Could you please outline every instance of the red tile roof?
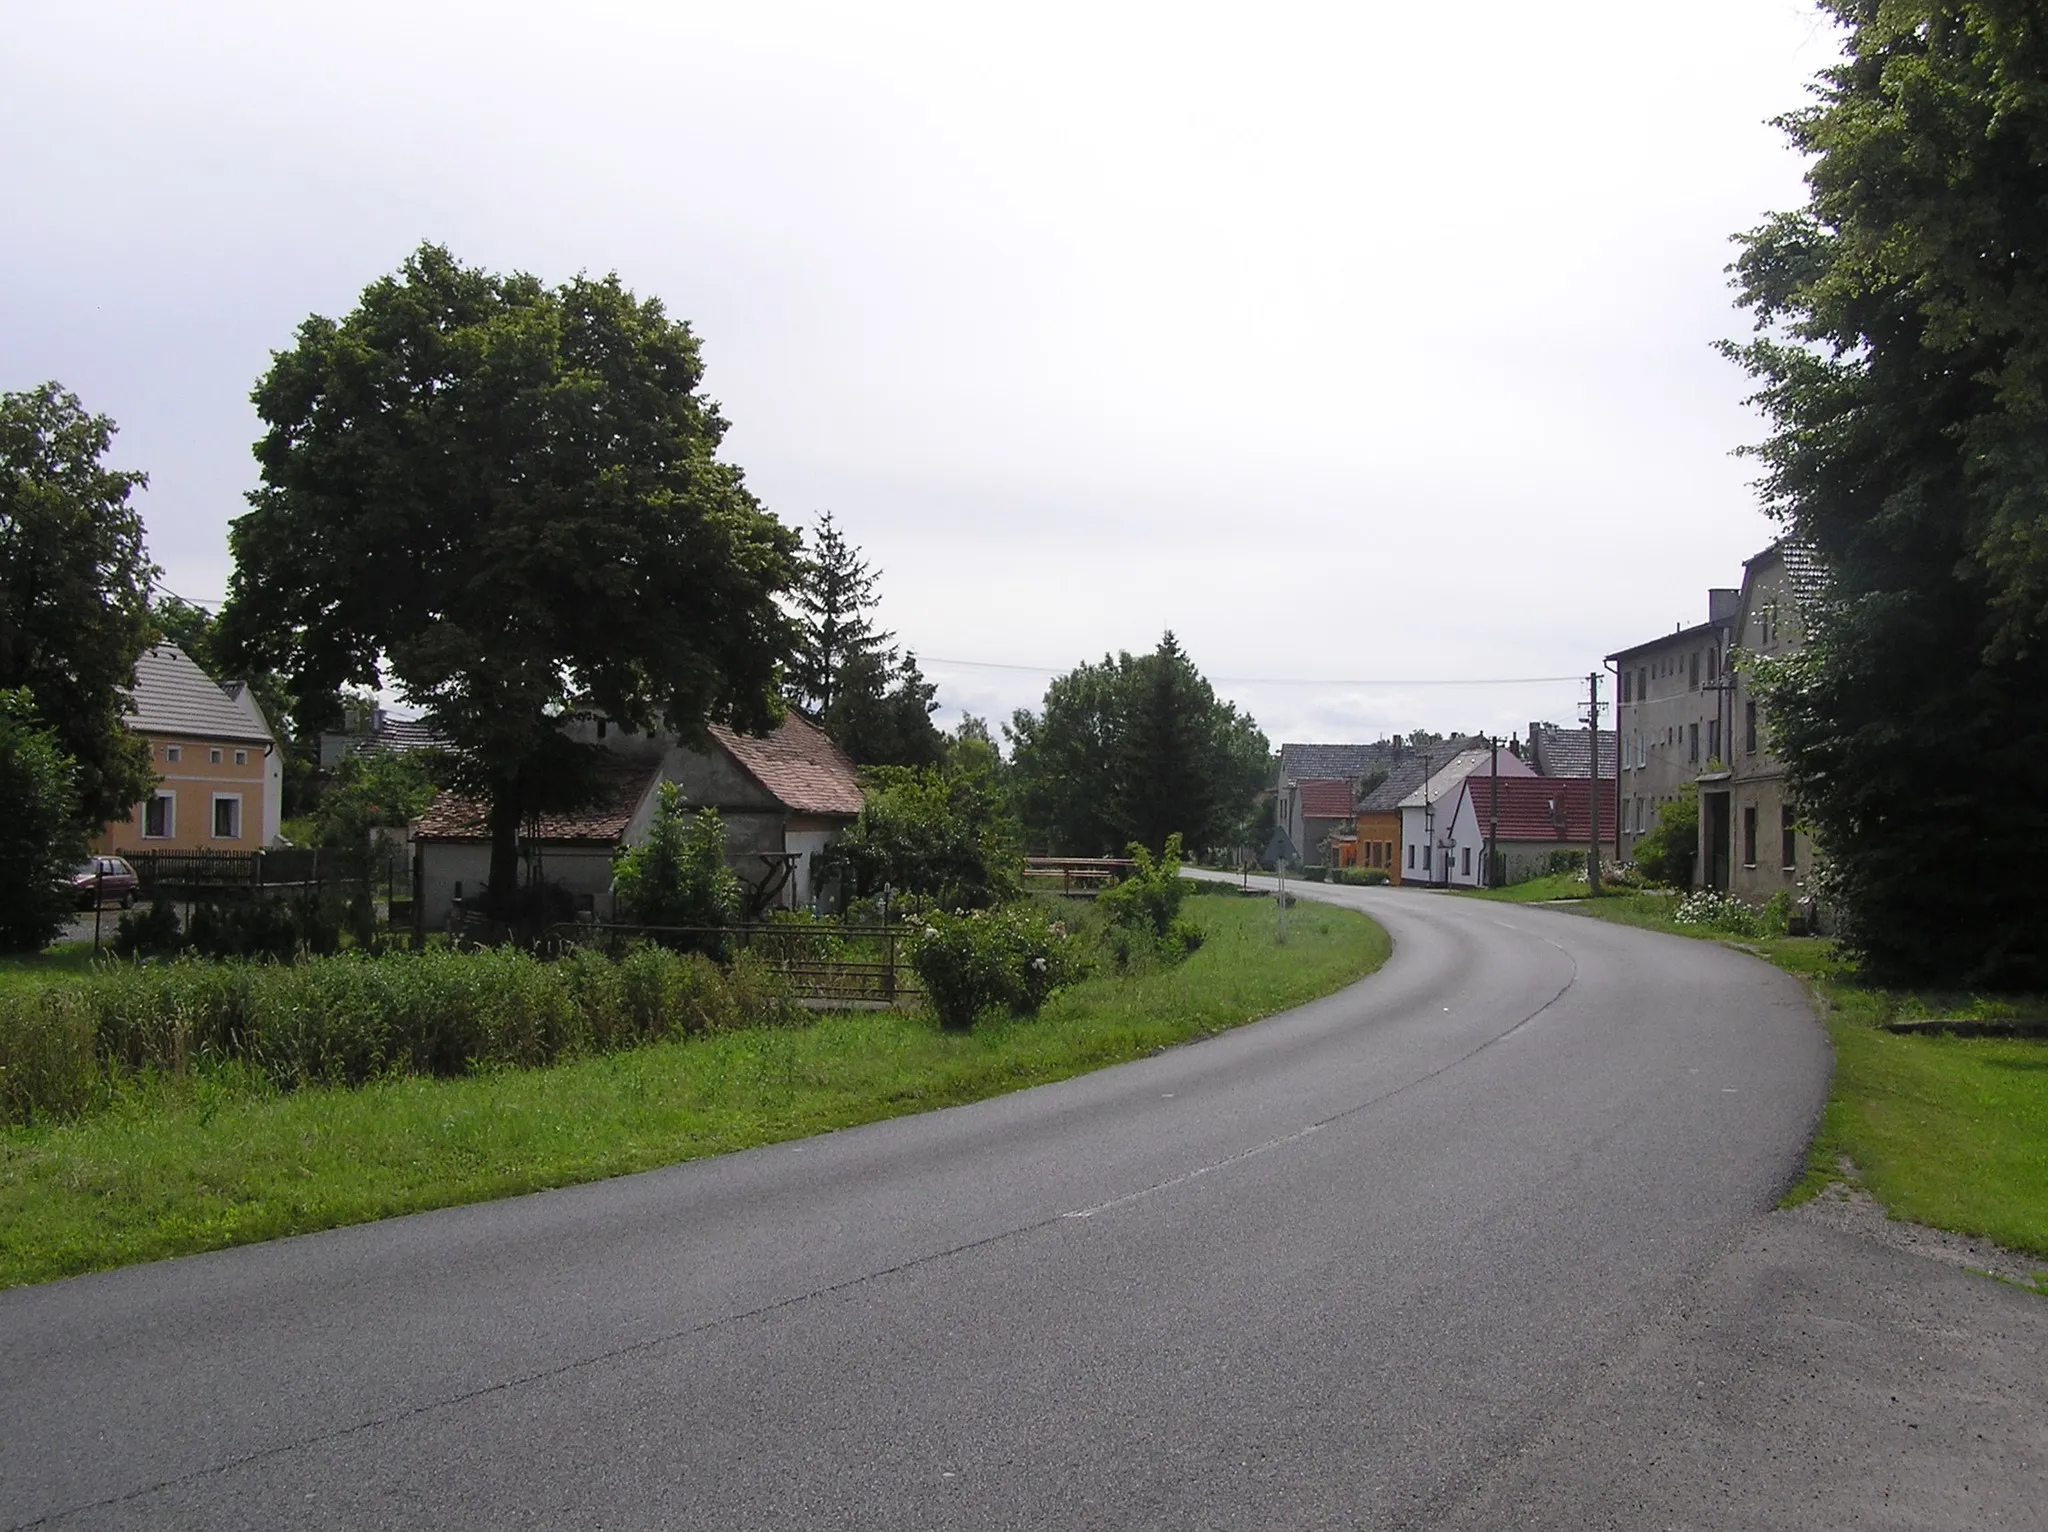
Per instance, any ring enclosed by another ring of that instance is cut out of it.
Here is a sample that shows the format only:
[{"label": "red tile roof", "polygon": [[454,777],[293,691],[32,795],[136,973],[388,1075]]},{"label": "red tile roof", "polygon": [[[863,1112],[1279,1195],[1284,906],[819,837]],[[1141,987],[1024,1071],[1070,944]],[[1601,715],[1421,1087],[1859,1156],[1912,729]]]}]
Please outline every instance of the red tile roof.
[{"label": "red tile roof", "polygon": [[[659,772],[656,764],[613,759],[597,764],[602,790],[598,803],[578,813],[542,815],[536,825],[521,831],[527,838],[555,842],[614,843],[620,840]],[[489,840],[484,804],[453,792],[443,792],[413,825],[414,840]]]},{"label": "red tile roof", "polygon": [[711,725],[709,732],[758,783],[786,807],[797,813],[850,818],[861,813],[862,797],[855,764],[820,728],[792,712],[772,734],[758,737],[739,734],[721,725]]},{"label": "red tile roof", "polygon": [[[1590,780],[1586,778],[1551,778],[1503,775],[1499,780],[1498,839],[1503,842],[1554,841],[1561,844],[1584,843],[1589,837]],[[1465,783],[1484,834],[1492,807],[1492,778],[1482,773],[1469,776]],[[1618,807],[1616,785],[1611,778],[1601,780],[1601,823],[1603,838],[1612,836]]]},{"label": "red tile roof", "polygon": [[1351,818],[1355,808],[1352,786],[1349,780],[1309,779],[1298,783],[1301,808],[1304,818]]}]

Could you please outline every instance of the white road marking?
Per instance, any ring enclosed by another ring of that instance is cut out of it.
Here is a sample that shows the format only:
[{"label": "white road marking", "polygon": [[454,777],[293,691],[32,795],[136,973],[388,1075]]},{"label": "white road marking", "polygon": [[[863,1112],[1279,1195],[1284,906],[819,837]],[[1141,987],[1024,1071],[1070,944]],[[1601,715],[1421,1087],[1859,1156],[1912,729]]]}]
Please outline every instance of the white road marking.
[{"label": "white road marking", "polygon": [[1172,1178],[1087,1208],[1064,1212],[1060,1216],[1064,1218],[1089,1218],[1105,1211],[1126,1205],[1158,1192],[1189,1183],[1216,1170],[1230,1166],[1301,1140],[1320,1130],[1321,1124],[1312,1124],[1291,1134],[1275,1139]]}]

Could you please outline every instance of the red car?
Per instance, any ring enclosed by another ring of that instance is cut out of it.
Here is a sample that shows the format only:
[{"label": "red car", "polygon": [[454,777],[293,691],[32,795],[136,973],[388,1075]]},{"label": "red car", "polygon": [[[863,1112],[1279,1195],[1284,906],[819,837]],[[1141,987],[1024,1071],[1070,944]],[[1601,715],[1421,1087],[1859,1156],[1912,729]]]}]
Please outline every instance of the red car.
[{"label": "red car", "polygon": [[81,909],[93,909],[96,899],[114,901],[124,910],[133,906],[139,889],[139,878],[132,866],[119,856],[98,856],[80,864],[69,877],[68,884]]}]

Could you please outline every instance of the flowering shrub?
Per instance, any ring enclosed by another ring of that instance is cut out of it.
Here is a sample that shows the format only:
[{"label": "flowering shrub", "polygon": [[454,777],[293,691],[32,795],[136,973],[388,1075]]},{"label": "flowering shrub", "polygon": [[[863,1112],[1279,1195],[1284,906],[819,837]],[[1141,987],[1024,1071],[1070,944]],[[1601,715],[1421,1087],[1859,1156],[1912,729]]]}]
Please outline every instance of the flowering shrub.
[{"label": "flowering shrub", "polygon": [[933,913],[916,928],[909,957],[943,1028],[967,1029],[982,1012],[999,1007],[1017,1016],[1035,1015],[1054,991],[1083,977],[1087,965],[1066,926],[1026,906],[1012,906],[951,916]]},{"label": "flowering shrub", "polygon": [[1682,900],[1673,916],[1675,923],[1714,930],[1741,937],[1758,938],[1785,935],[1790,899],[1781,892],[1760,908],[1728,894],[1711,890],[1698,890]]}]

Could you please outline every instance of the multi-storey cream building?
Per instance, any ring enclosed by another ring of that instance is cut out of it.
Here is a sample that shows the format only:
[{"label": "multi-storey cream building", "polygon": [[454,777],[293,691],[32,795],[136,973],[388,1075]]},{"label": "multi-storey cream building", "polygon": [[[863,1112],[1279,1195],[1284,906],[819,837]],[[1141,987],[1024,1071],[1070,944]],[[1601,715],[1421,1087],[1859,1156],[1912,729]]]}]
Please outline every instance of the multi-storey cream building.
[{"label": "multi-storey cream building", "polygon": [[1704,771],[1725,761],[1731,679],[1727,660],[1740,591],[1716,588],[1708,592],[1708,620],[1606,656],[1615,677],[1616,721],[1619,740],[1619,821],[1602,841],[1613,846],[1616,861],[1631,861],[1636,841],[1655,826],[1660,806],[1673,800]]},{"label": "multi-storey cream building", "polygon": [[279,836],[283,781],[281,749],[261,710],[245,685],[217,685],[180,649],[166,643],[145,653],[138,661],[126,726],[148,740],[157,784],[123,819],[107,826],[94,847],[100,852],[201,851],[255,851],[271,845]]}]

